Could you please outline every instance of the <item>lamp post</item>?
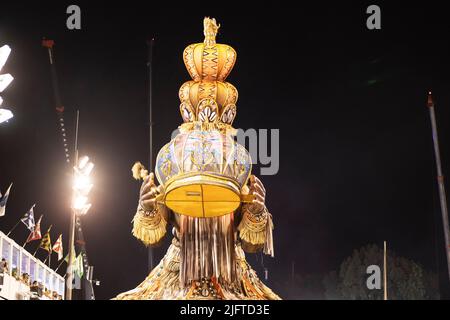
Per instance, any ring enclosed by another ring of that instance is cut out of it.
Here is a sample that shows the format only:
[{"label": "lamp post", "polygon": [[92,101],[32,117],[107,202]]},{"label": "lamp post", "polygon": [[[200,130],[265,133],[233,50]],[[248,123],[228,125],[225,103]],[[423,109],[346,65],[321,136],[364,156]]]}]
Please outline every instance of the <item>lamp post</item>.
[{"label": "lamp post", "polygon": [[74,241],[75,243],[75,229],[77,216],[85,215],[91,207],[87,197],[93,186],[89,177],[95,164],[91,163],[88,157],[84,156],[79,159],[78,154],[78,149],[77,145],[78,141],[78,132],[79,112],[77,112],[77,119],[75,139],[75,164],[73,168],[73,183],[72,188],[73,192],[72,196],[70,230],[69,237],[69,245],[68,264],[66,278],[66,300],[72,300],[73,270],[73,266],[75,258]]},{"label": "lamp post", "polygon": [[72,294],[73,272],[73,266],[75,258],[74,241],[75,243],[75,228],[77,216],[85,215],[92,205],[88,201],[87,196],[93,185],[90,180],[89,176],[94,166],[87,156],[85,156],[78,160],[77,151],[75,157],[76,163],[73,172],[73,198],[72,198],[70,230],[69,241],[69,252],[67,274],[66,296],[66,300],[72,300]]},{"label": "lamp post", "polygon": [[[0,72],[7,60],[11,51],[11,48],[7,45],[3,45],[5,46],[0,47]],[[14,79],[10,74],[1,74],[0,77],[0,93],[4,91]],[[13,117],[13,113],[8,109],[2,108],[0,108],[0,123],[6,122],[7,121]],[[3,100],[0,96],[0,105],[2,104]]]}]

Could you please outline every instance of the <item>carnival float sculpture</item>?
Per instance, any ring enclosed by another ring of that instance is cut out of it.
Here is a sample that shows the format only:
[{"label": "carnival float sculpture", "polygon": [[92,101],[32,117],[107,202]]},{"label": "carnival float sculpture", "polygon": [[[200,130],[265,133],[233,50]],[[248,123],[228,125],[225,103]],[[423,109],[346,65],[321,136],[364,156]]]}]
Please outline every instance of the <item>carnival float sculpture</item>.
[{"label": "carnival float sculpture", "polygon": [[260,180],[251,174],[252,164],[249,152],[235,141],[236,130],[232,126],[237,110],[238,91],[233,85],[225,81],[236,61],[236,52],[231,46],[216,43],[216,37],[219,26],[214,19],[204,18],[204,42],[190,45],[184,50],[183,59],[192,80],[185,82],[179,90],[180,110],[183,121],[179,128],[181,132],[158,152],[155,171],[159,186],[155,184],[155,176],[138,163],[132,168],[134,178],[144,180],[140,190],[139,204],[133,220],[133,235],[147,246],[158,245],[165,235],[169,224],[173,226],[173,240],[166,254],[160,262],[137,288],[119,295],[115,299],[119,300],[138,299],[228,299],[280,299],[272,290],[265,286],[245,259],[244,251],[255,252],[262,250],[266,254],[273,256],[272,217],[265,205],[265,189]]}]

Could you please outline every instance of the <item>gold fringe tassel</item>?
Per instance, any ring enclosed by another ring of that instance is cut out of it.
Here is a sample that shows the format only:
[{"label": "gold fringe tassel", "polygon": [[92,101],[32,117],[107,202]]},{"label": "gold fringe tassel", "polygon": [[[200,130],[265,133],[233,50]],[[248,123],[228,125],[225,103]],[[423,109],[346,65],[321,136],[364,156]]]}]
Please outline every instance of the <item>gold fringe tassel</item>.
[{"label": "gold fringe tassel", "polygon": [[268,219],[266,227],[266,233],[265,238],[264,249],[263,250],[264,254],[269,255],[274,258],[274,254],[273,235],[273,231],[274,227],[272,215],[268,212]]},{"label": "gold fringe tassel", "polygon": [[266,230],[264,229],[260,231],[254,231],[247,227],[243,227],[241,223],[239,230],[240,232],[239,234],[241,239],[246,242],[255,246],[264,244],[266,239]]},{"label": "gold fringe tassel", "polygon": [[263,247],[263,253],[273,256],[274,252],[273,245],[273,228],[274,228],[271,214],[265,209],[260,215],[255,215],[247,211],[245,211],[241,222],[238,227],[239,235],[241,239],[244,242],[246,250],[252,252],[259,250]]},{"label": "gold fringe tassel", "polygon": [[133,228],[132,232],[133,236],[142,241],[146,246],[155,245],[163,238],[166,233],[167,229],[167,223],[158,211],[154,216],[148,216],[138,210],[133,219]]}]

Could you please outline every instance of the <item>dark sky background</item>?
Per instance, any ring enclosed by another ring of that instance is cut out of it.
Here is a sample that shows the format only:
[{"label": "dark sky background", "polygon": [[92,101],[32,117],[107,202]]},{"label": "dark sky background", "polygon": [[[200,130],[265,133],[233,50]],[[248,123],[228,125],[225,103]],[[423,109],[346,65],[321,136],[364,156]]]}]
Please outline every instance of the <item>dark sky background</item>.
[{"label": "dark sky background", "polygon": [[[180,123],[178,91],[181,84],[190,79],[182,60],[182,51],[189,44],[203,41],[203,16],[214,16],[221,25],[218,42],[232,45],[238,53],[237,63],[228,80],[240,90],[235,128],[280,128],[280,169],[278,175],[261,177],[268,191],[267,204],[275,219],[275,259],[265,258],[273,284],[289,280],[292,261],[300,275],[333,271],[355,249],[370,242],[382,245],[383,240],[400,255],[416,260],[428,270],[441,273],[441,283],[445,286],[445,259],[426,94],[431,88],[435,97],[444,173],[450,173],[450,77],[449,21],[444,8],[430,2],[376,2],[382,9],[382,30],[371,31],[366,28],[366,8],[371,2],[343,2],[269,6],[261,2],[237,3],[226,2],[214,9],[207,2],[183,7],[173,3],[162,9],[150,1],[78,3],[82,11],[82,31],[66,30],[66,6],[72,3],[42,1],[37,4],[3,3],[0,12],[0,45],[9,44],[13,51],[3,71],[11,73],[16,79],[3,94],[4,105],[11,105],[16,118],[0,127],[0,187],[3,193],[10,182],[14,182],[5,217],[0,218],[0,229],[6,233],[34,202],[36,217],[44,213],[43,230],[53,223],[53,240],[62,231],[67,252],[70,195],[70,169],[66,166],[55,114],[48,56],[41,44],[42,36],[55,40],[55,56],[68,133],[72,145],[76,109],[80,109],[79,153],[89,155],[96,166],[93,173],[94,187],[90,195],[92,208],[82,220],[89,258],[102,285],[96,288],[97,298],[106,299],[138,285],[147,275],[147,251],[131,234],[131,221],[136,209],[139,183],[132,179],[130,169],[135,160],[148,162],[148,80],[146,39],[157,36],[154,57],[154,153],[170,140],[170,134]],[[11,236],[21,244],[28,235],[22,225]],[[156,250],[156,261],[161,258],[166,249],[166,244]],[[252,263],[259,270],[255,256],[249,255]]]}]

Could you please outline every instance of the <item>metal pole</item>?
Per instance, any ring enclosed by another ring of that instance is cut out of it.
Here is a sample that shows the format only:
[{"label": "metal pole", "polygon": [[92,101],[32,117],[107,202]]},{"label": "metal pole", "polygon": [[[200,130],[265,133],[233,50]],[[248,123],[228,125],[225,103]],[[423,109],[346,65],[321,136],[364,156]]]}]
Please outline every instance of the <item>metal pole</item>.
[{"label": "metal pole", "polygon": [[20,224],[21,220],[20,218],[19,220],[13,227],[13,228],[5,235],[9,237],[12,232],[13,231],[14,231],[19,224]]},{"label": "metal pole", "polygon": [[[84,237],[81,225],[81,220],[78,215],[76,218],[76,230],[77,240],[76,242],[79,246],[83,259],[83,265],[86,271],[90,267],[89,263],[87,255],[86,244],[84,240]],[[85,272],[80,280],[82,284],[83,291],[83,295],[85,300],[95,300],[95,296],[93,287],[92,282],[87,277],[87,272]]]},{"label": "metal pole", "polygon": [[42,42],[42,46],[46,48],[48,52],[49,60],[51,71],[51,76],[55,108],[56,113],[57,117],[58,125],[61,135],[61,140],[67,164],[71,163],[70,162],[70,156],[68,152],[68,146],[66,134],[65,130],[64,115],[64,107],[62,103],[59,88],[59,84],[57,76],[55,63],[53,51],[54,41],[43,38]]},{"label": "metal pole", "polygon": [[444,183],[444,176],[442,172],[439,145],[437,129],[436,119],[434,107],[434,102],[430,91],[428,95],[427,105],[429,109],[430,117],[432,128],[432,134],[434,146],[436,166],[437,172],[437,179],[439,191],[440,203],[443,225],[445,241],[445,247],[447,259],[447,269],[450,281],[450,242],[449,229],[448,212],[446,199],[446,195]]},{"label": "metal pole", "polygon": [[72,295],[73,277],[73,273],[72,269],[74,260],[73,250],[74,244],[74,232],[75,218],[75,214],[74,210],[71,210],[70,232],[69,235],[69,256],[67,269],[66,284],[66,300],[72,300]]},{"label": "metal pole", "polygon": [[[65,296],[66,300],[72,300],[73,273],[72,268],[73,268],[74,256],[75,229],[76,217],[75,209],[74,211],[72,208],[71,213],[70,227],[69,234],[69,246],[68,263],[66,275],[66,294]],[[79,110],[77,110],[76,124],[75,145],[75,159],[74,157],[75,162],[74,167],[78,166],[78,145],[77,147],[78,139],[79,115]],[[75,171],[73,171],[73,177],[75,177]]]},{"label": "metal pole", "polygon": [[[152,173],[154,169],[153,166],[153,133],[152,104],[152,88],[153,56],[153,49],[155,38],[153,38],[147,42],[148,46],[148,60],[147,65],[149,73],[149,169]],[[150,246],[148,249],[148,265],[149,271],[153,270],[154,264],[154,254],[153,250]]]},{"label": "metal pole", "polygon": [[149,161],[150,171],[153,171],[153,132],[152,128],[153,124],[152,113],[152,82],[153,78],[152,74],[153,70],[153,54],[154,38],[152,38],[148,43],[149,48],[148,49],[148,61],[147,65],[149,69]]},{"label": "metal pole", "polygon": [[55,270],[55,272],[57,272],[63,263],[64,261],[64,260],[63,258],[61,262],[60,262]]},{"label": "metal pole", "polygon": [[292,284],[294,283],[295,273],[295,263],[296,262],[292,261],[291,268],[291,278]]},{"label": "metal pole", "polygon": [[384,300],[388,300],[387,283],[387,244],[385,240],[384,243],[384,266],[383,270],[384,286]]}]

